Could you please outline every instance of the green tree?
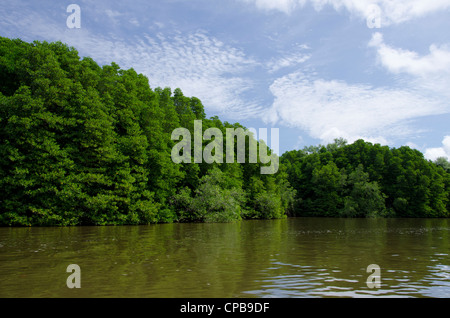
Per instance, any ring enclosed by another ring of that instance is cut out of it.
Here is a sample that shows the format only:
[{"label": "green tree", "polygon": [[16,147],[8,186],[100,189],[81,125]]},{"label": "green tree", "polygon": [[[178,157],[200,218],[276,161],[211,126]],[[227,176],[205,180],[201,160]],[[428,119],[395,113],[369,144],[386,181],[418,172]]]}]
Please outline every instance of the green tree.
[{"label": "green tree", "polygon": [[343,203],[342,197],[340,194],[342,191],[342,175],[333,161],[320,167],[316,167],[313,171],[311,181],[314,191],[312,199],[311,207],[316,215],[323,216],[336,216]]},{"label": "green tree", "polygon": [[436,165],[441,167],[448,172],[450,171],[450,163],[446,157],[438,157],[434,162]]},{"label": "green tree", "polygon": [[347,180],[346,184],[349,189],[349,195],[345,197],[344,206],[340,213],[341,216],[350,217],[370,217],[385,216],[386,209],[385,204],[385,196],[381,191],[377,182],[369,182],[369,174],[365,172],[363,166],[359,165],[357,169],[349,174]]}]

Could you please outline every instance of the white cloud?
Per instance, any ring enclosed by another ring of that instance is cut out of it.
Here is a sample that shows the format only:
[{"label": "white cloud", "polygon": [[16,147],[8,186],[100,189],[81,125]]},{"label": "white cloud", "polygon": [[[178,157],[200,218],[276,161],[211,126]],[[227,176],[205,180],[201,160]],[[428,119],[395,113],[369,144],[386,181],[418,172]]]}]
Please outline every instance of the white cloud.
[{"label": "white cloud", "polygon": [[447,105],[447,111],[450,111],[450,106],[448,102],[450,98],[450,91],[448,88],[450,85],[450,45],[440,45],[432,44],[429,48],[429,53],[421,56],[416,52],[393,47],[385,43],[381,33],[374,33],[369,43],[369,47],[376,48],[378,60],[381,66],[391,73],[401,77],[410,87],[414,87],[429,95],[440,100]]},{"label": "white cloud", "polygon": [[444,157],[450,160],[450,136],[445,136],[442,143],[443,145],[442,147],[434,148],[430,148],[426,149],[425,154],[425,158],[426,158],[433,161],[440,157]]},{"label": "white cloud", "polygon": [[165,24],[164,26],[164,23],[156,21],[155,23],[154,21],[154,25],[155,25],[160,29],[164,28]]},{"label": "white cloud", "polygon": [[287,54],[279,58],[273,59],[267,63],[267,67],[268,67],[270,73],[273,73],[278,71],[281,69],[292,67],[305,62],[311,58],[311,55],[309,54],[304,53],[300,51],[298,51],[293,53]]},{"label": "white cloud", "polygon": [[[394,73],[415,77],[415,82],[403,89],[371,86],[364,84],[350,84],[344,81],[326,80],[299,71],[277,78],[270,87],[274,100],[272,107],[264,113],[267,121],[283,123],[304,129],[313,137],[328,142],[338,137],[344,137],[350,141],[360,138],[385,144],[392,138],[414,134],[408,123],[421,116],[441,114],[448,110],[449,105],[442,105],[442,96],[450,96],[448,79],[440,82],[436,79],[449,78],[449,50],[444,46],[431,45],[429,54],[422,56],[414,52],[394,48],[384,43],[382,36],[376,33],[370,43],[377,51],[382,66]],[[186,95],[199,97],[208,110],[241,118],[263,114],[262,110],[256,102],[248,101],[247,93],[254,88],[255,83],[247,76],[253,68],[262,64],[247,56],[245,52],[221,41],[205,32],[177,33],[161,33],[157,36],[143,35],[126,39],[116,36],[95,34],[83,25],[78,31],[65,28],[65,18],[59,24],[24,6],[11,13],[5,11],[1,14],[0,27],[10,32],[12,25],[14,32],[27,35],[27,40],[41,39],[62,41],[77,48],[82,56],[90,56],[100,63],[116,62],[123,68],[133,67],[137,71],[147,75],[152,87],[161,86],[180,87]],[[278,10],[287,13],[310,2],[319,10],[324,6],[331,5],[338,10],[345,9],[362,17],[369,3],[377,3],[385,12],[390,5],[392,21],[400,21],[448,7],[449,1],[430,1],[428,6],[422,5],[417,1],[402,1],[288,0],[280,1],[244,0],[254,3],[261,9]],[[272,74],[279,71],[291,72],[293,68],[311,58],[299,46],[296,51],[285,54],[279,58],[269,60],[266,70]],[[119,18],[118,12],[111,10],[106,18]],[[439,91],[439,96],[433,100],[429,91]],[[163,27],[162,23],[154,22],[154,26]]]},{"label": "white cloud", "polygon": [[377,143],[387,144],[390,138],[397,138],[402,135],[406,136],[412,133],[408,125],[410,120],[418,117],[445,112],[445,107],[438,101],[423,96],[414,90],[402,89],[394,89],[383,87],[374,87],[362,84],[349,84],[343,81],[329,81],[307,75],[301,72],[295,72],[275,80],[270,89],[275,98],[271,109],[266,114],[266,121],[274,123],[279,122],[306,130],[313,138],[317,138],[326,143],[340,137],[346,138],[350,142],[360,138]]},{"label": "white cloud", "polygon": [[416,144],[412,142],[406,142],[408,143],[404,144],[412,149],[419,149],[419,146]]},{"label": "white cloud", "polygon": [[249,3],[253,3],[257,8],[265,10],[277,10],[289,14],[297,8],[301,8],[306,4],[310,4],[318,11],[322,10],[325,6],[331,6],[338,11],[344,9],[353,14],[365,19],[371,14],[371,6],[376,5],[381,9],[381,24],[385,25],[401,23],[412,19],[421,17],[431,13],[449,9],[450,7],[450,0],[430,0],[426,1],[422,0],[335,0],[284,0],[280,1],[264,0],[240,0]]},{"label": "white cloud", "polygon": [[129,21],[129,23],[130,23],[136,26],[137,27],[141,26],[140,25],[139,21],[135,18],[131,18]]},{"label": "white cloud", "polygon": [[[109,64],[114,61],[123,69],[132,68],[148,77],[150,85],[154,88],[158,86],[176,88],[180,87],[185,95],[198,97],[209,112],[244,118],[257,115],[260,111],[260,107],[254,102],[248,102],[242,95],[252,88],[253,83],[246,75],[247,71],[259,64],[252,59],[247,57],[243,51],[228,45],[202,31],[187,34],[179,32],[174,32],[167,34],[160,33],[156,36],[142,35],[126,38],[96,33],[82,24],[81,29],[67,29],[64,18],[61,23],[52,20],[41,14],[25,6],[6,15],[0,7],[0,26],[11,32],[19,32],[27,35],[21,38],[26,41],[41,39],[48,41],[61,41],[76,48],[81,56],[90,56],[100,64]],[[122,13],[108,9],[104,12],[108,18],[117,19]],[[126,22],[138,25],[140,21],[131,19]]]},{"label": "white cloud", "polygon": [[441,74],[450,76],[450,48],[446,45],[439,47],[434,44],[430,46],[428,55],[422,56],[415,52],[392,47],[384,43],[383,37],[381,33],[375,33],[368,45],[376,48],[381,64],[393,73],[406,73],[416,76],[425,77],[431,75]]},{"label": "white cloud", "polygon": [[244,0],[242,1],[253,3],[255,4],[257,8],[264,10],[278,10],[288,14],[296,7],[299,6],[297,5],[303,6],[306,1],[304,0],[276,0],[278,1],[270,0]]},{"label": "white cloud", "polygon": [[169,36],[161,34],[156,38],[148,36],[132,44],[133,50],[132,56],[133,66],[136,70],[145,74],[149,77],[152,86],[169,86],[173,88],[180,87],[186,95],[199,97],[210,110],[229,113],[235,113],[245,117],[259,110],[255,104],[247,104],[240,96],[252,87],[252,81],[245,76],[246,72],[257,64],[255,61],[245,56],[243,52],[235,48],[226,45],[217,39],[201,32],[193,34]]},{"label": "white cloud", "polygon": [[105,12],[108,17],[112,19],[116,19],[114,18],[118,17],[122,15],[120,12],[111,10],[112,9],[106,9]]},{"label": "white cloud", "polygon": [[[136,71],[147,76],[152,87],[162,87],[181,88],[185,96],[195,96],[201,99],[208,111],[224,113],[242,118],[253,115],[259,111],[259,107],[254,103],[248,103],[240,96],[252,87],[252,81],[245,77],[245,73],[257,63],[251,59],[246,57],[242,51],[226,45],[220,41],[202,32],[181,36],[180,34],[170,35],[159,34],[155,37],[147,35],[135,40],[113,42],[96,37],[97,46],[102,48],[102,53],[95,54],[94,59],[106,62],[116,61],[123,69],[133,67]],[[77,43],[76,47],[84,48],[92,54],[92,48],[90,44]]]}]

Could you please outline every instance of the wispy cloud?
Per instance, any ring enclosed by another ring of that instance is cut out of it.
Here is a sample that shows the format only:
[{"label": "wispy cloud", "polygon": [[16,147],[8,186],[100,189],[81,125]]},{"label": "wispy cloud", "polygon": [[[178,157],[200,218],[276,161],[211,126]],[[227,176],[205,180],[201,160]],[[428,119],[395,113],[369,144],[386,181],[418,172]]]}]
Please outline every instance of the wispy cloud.
[{"label": "wispy cloud", "polygon": [[108,9],[105,10],[106,15],[111,19],[114,19],[121,16],[122,14],[120,12],[112,10],[108,8]]},{"label": "wispy cloud", "polygon": [[186,95],[200,98],[209,111],[241,118],[255,116],[259,111],[259,106],[254,102],[249,102],[242,97],[253,85],[252,80],[246,77],[246,73],[257,64],[253,59],[249,58],[240,50],[229,46],[204,32],[191,33],[193,34],[158,34],[158,36],[145,35],[138,38],[114,42],[96,37],[97,46],[109,49],[107,54],[102,53],[101,60],[115,61],[125,68],[133,67],[137,71],[144,74],[149,78],[151,87],[164,87],[181,88]]},{"label": "wispy cloud", "polygon": [[386,44],[381,33],[374,33],[368,46],[375,49],[377,53],[379,64],[390,73],[397,75],[404,76],[410,84],[443,99],[450,99],[450,92],[448,88],[450,85],[450,47],[448,44],[438,45],[434,44],[430,45],[428,54],[422,56],[416,52],[394,47]]},{"label": "wispy cloud", "polygon": [[334,138],[343,137],[350,141],[362,138],[367,140],[387,144],[390,137],[406,136],[412,132],[408,127],[409,121],[418,117],[445,112],[445,108],[440,101],[429,98],[412,89],[399,89],[383,87],[375,87],[364,84],[349,84],[344,81],[332,80],[325,80],[299,71],[279,78],[271,85],[270,89],[275,98],[271,109],[266,114],[266,121],[281,123],[306,130],[312,137],[317,138],[324,142],[332,142]]},{"label": "wispy cloud", "polygon": [[344,9],[354,15],[358,16],[364,20],[370,15],[372,6],[377,5],[380,9],[382,24],[387,25],[400,23],[424,16],[431,13],[450,9],[450,0],[431,0],[427,1],[421,0],[398,0],[394,1],[390,0],[282,0],[278,1],[266,0],[241,0],[241,1],[254,4],[258,8],[264,10],[277,10],[288,14],[292,13],[295,9],[304,7],[307,4],[311,4],[318,12],[328,5],[339,11]]},{"label": "wispy cloud", "polygon": [[306,45],[300,45],[295,51],[291,53],[285,53],[280,57],[276,58],[272,58],[267,64],[267,66],[269,73],[273,73],[286,68],[296,67],[300,64],[304,63],[311,58],[311,54],[303,52],[303,51],[310,48]]},{"label": "wispy cloud", "polygon": [[[301,128],[312,137],[327,143],[337,137],[344,137],[350,141],[359,138],[382,143],[418,135],[410,123],[422,117],[450,112],[450,47],[446,44],[433,44],[425,54],[399,48],[387,43],[379,32],[374,34],[368,47],[358,42],[358,48],[345,50],[345,54],[351,54],[344,59],[320,37],[330,35],[327,28],[304,28],[312,35],[301,39],[288,36],[275,39],[275,35],[286,31],[286,25],[264,29],[265,24],[253,24],[242,38],[239,28],[223,29],[223,21],[215,26],[207,11],[197,10],[190,4],[187,16],[180,6],[174,6],[172,1],[156,6],[169,11],[162,14],[150,10],[154,15],[147,15],[150,5],[135,1],[133,5],[107,2],[103,0],[88,3],[80,0],[82,9],[82,29],[66,28],[67,15],[64,4],[57,3],[45,6],[37,6],[31,1],[16,1],[0,6],[0,27],[2,34],[11,37],[18,36],[27,41],[38,40],[61,41],[77,48],[81,56],[90,56],[101,64],[117,63],[123,68],[132,68],[147,76],[152,87],[180,87],[186,95],[200,97],[208,112],[233,120],[256,119],[262,117],[269,122]],[[295,10],[308,6],[318,11],[328,8],[354,16],[364,23],[372,5],[380,6],[382,26],[397,24],[450,8],[450,0],[398,0],[239,0],[263,10],[283,12],[276,21],[284,20],[283,14],[295,14]],[[341,72],[342,65],[335,65],[367,53],[376,52],[382,72],[364,82],[359,82],[358,73]],[[254,46],[251,37],[257,39],[262,34],[272,42]],[[326,51],[337,58],[333,62],[321,60],[321,53]],[[298,41],[307,41],[313,48],[292,44]],[[350,29],[345,29],[345,37],[359,36]],[[393,84],[390,88],[383,82],[388,71],[388,80]],[[341,33],[332,33],[338,43]],[[390,28],[395,36],[399,28]],[[326,74],[314,73],[326,69]]]},{"label": "wispy cloud", "polygon": [[[63,10],[60,21],[46,17],[24,6],[22,10],[15,10],[8,14],[3,11],[1,24],[15,32],[19,29],[22,34],[27,34],[26,40],[44,39],[48,41],[61,41],[75,47],[82,56],[89,56],[101,64],[108,64],[114,61],[123,68],[133,68],[138,72],[148,76],[151,87],[160,87],[182,88],[184,95],[199,97],[209,112],[242,118],[254,116],[260,112],[260,107],[256,103],[242,97],[253,85],[252,80],[245,74],[258,64],[253,59],[246,56],[243,51],[226,44],[204,31],[197,31],[186,34],[179,31],[169,31],[165,33],[151,34],[142,34],[126,38],[118,36],[111,36],[107,33],[99,33],[84,27],[76,30],[66,28]],[[116,11],[108,9],[103,13],[116,24],[121,23],[139,25],[139,20],[130,18]],[[123,15],[125,20],[119,20]]]},{"label": "wispy cloud", "polygon": [[210,110],[231,113],[238,113],[242,116],[247,116],[254,112],[258,111],[258,105],[246,102],[240,96],[253,87],[253,83],[245,74],[257,64],[253,59],[249,58],[240,50],[229,46],[203,32],[198,32],[193,34],[185,35],[178,34],[172,35],[159,34],[157,37],[147,36],[133,44],[133,49],[130,53],[140,60],[138,64],[134,63],[136,70],[145,74],[149,77],[153,86],[164,86],[179,87],[189,95],[199,97]]},{"label": "wispy cloud", "polygon": [[[450,85],[450,47],[446,44],[439,46],[435,44],[430,45],[428,54],[421,55],[416,52],[399,48],[386,44],[381,33],[374,33],[368,45],[376,50],[379,63],[384,69],[393,74],[403,77],[410,87],[413,87],[441,102],[442,113],[450,113],[450,92],[448,88]],[[435,160],[438,157],[446,157],[450,158],[450,136],[444,137],[443,147],[431,148],[425,149],[425,156],[429,159]]]},{"label": "wispy cloud", "polygon": [[270,0],[240,0],[242,1],[254,4],[257,8],[264,10],[277,10],[288,14],[298,6],[298,5],[303,6],[306,1],[296,0],[280,0],[276,1]]}]

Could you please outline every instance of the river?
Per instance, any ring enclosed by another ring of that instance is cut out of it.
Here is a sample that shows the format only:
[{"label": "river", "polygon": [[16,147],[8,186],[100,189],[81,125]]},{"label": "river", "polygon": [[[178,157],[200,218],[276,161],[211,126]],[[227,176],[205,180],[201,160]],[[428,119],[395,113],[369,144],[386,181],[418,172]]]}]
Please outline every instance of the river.
[{"label": "river", "polygon": [[[255,220],[229,223],[162,224],[145,226],[0,228],[0,297],[116,297],[189,298],[320,297],[450,297],[450,219],[355,219],[323,218],[290,218],[281,220]],[[66,271],[69,264],[77,264],[80,269],[80,288],[68,288],[66,280],[72,274]],[[379,266],[378,275],[366,269],[371,263]],[[368,282],[380,282],[379,288],[369,288]]]}]

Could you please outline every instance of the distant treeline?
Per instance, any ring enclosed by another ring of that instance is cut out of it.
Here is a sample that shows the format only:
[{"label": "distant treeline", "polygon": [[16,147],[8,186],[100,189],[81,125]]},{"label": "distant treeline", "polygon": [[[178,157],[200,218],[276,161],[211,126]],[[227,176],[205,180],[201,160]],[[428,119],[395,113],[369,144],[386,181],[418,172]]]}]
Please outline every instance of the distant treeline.
[{"label": "distant treeline", "polygon": [[245,163],[174,163],[170,155],[175,142],[170,137],[175,128],[184,127],[194,134],[194,120],[202,120],[202,130],[217,128],[226,136],[226,128],[246,128],[237,123],[222,122],[218,117],[206,118],[204,108],[198,97],[185,97],[180,89],[151,88],[147,78],[131,69],[123,70],[116,63],[100,66],[89,57],[80,58],[76,50],[59,42],[27,42],[0,37],[0,225],[8,226],[95,225],[144,224],[164,222],[224,222],[252,218],[269,219],[289,216],[335,216],[358,217],[385,216],[408,217],[449,217],[450,174],[447,161],[429,162],[417,151],[406,147],[392,149],[359,141],[350,146],[340,139],[333,144],[284,153],[276,174],[261,174],[262,162],[250,163],[247,156]]},{"label": "distant treeline", "polygon": [[397,149],[370,143],[359,140],[348,146],[345,140],[337,139],[335,143],[324,146],[311,147],[300,150],[295,150],[284,153],[281,159],[281,164],[288,174],[288,180],[297,192],[293,211],[295,216],[361,217],[450,217],[450,164],[446,159],[440,158],[435,163],[426,160],[421,152],[405,146]]}]

